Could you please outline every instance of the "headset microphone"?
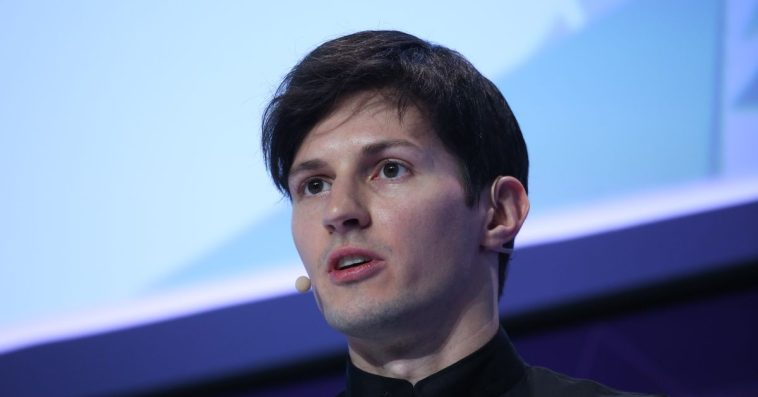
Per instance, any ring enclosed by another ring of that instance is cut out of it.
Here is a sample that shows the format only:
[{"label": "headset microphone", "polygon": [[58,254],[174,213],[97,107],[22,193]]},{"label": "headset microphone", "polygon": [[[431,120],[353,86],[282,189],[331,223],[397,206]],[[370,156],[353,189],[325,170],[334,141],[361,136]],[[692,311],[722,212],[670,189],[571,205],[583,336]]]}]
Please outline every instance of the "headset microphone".
[{"label": "headset microphone", "polygon": [[297,278],[295,285],[296,289],[301,293],[306,293],[311,287],[311,282],[309,278],[305,276],[301,276]]},{"label": "headset microphone", "polygon": [[507,243],[505,244],[503,244],[501,248],[498,251],[501,253],[511,255],[513,252],[513,248],[509,248]]}]

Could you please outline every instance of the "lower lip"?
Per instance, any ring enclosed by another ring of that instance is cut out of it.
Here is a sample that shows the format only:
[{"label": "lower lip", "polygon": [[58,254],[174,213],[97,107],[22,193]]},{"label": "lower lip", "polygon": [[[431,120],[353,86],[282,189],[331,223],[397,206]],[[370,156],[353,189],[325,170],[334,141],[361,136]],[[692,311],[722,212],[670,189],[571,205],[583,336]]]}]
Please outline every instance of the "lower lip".
[{"label": "lower lip", "polygon": [[372,260],[366,263],[341,270],[336,269],[329,271],[329,276],[332,282],[336,284],[342,284],[353,283],[365,280],[371,277],[380,271],[382,262],[376,260]]}]

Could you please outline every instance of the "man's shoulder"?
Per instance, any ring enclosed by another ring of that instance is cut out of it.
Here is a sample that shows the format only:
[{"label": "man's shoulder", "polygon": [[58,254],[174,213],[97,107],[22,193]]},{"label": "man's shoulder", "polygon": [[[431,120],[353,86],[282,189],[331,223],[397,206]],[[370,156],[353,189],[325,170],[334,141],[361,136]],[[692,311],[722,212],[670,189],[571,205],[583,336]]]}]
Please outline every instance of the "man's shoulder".
[{"label": "man's shoulder", "polygon": [[514,388],[504,395],[504,397],[509,397],[532,396],[536,397],[545,396],[579,396],[610,397],[614,396],[625,397],[642,397],[653,396],[648,394],[620,391],[606,386],[592,380],[573,378],[563,374],[542,367],[528,366],[523,378]]}]

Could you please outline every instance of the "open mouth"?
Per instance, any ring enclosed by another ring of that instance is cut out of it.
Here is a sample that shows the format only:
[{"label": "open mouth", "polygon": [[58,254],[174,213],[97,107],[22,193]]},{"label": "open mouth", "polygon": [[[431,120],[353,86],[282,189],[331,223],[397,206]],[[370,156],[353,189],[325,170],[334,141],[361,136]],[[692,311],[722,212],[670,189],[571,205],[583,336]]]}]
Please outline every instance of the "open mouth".
[{"label": "open mouth", "polygon": [[329,256],[329,276],[332,282],[338,285],[345,285],[360,282],[369,279],[383,270],[385,266],[384,259],[371,251],[365,249],[354,247],[341,247],[331,252]]},{"label": "open mouth", "polygon": [[336,270],[342,270],[362,265],[371,261],[372,259],[364,256],[356,255],[351,255],[340,258],[336,265]]}]

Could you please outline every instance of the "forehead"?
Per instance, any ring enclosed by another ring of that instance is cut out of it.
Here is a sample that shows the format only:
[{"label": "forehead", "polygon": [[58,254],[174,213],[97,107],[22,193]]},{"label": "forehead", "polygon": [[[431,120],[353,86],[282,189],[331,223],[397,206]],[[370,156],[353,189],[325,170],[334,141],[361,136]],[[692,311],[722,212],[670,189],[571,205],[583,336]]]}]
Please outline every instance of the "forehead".
[{"label": "forehead", "polygon": [[396,99],[386,93],[379,91],[367,91],[348,96],[339,101],[333,110],[318,122],[314,126],[305,137],[324,135],[347,124],[362,124],[367,125],[378,124],[394,128],[386,128],[391,131],[383,132],[394,132],[401,129],[413,136],[420,137],[432,132],[426,119],[415,104],[409,104],[405,106],[401,106]]},{"label": "forehead", "polygon": [[424,147],[441,147],[441,142],[421,111],[413,103],[401,109],[396,100],[380,92],[363,92],[347,97],[340,101],[330,113],[318,122],[314,126],[306,135],[297,151],[293,162],[293,166],[306,157],[319,157],[322,152],[327,152],[331,149],[344,148],[351,144],[356,145],[367,145],[382,140],[403,139]]}]

